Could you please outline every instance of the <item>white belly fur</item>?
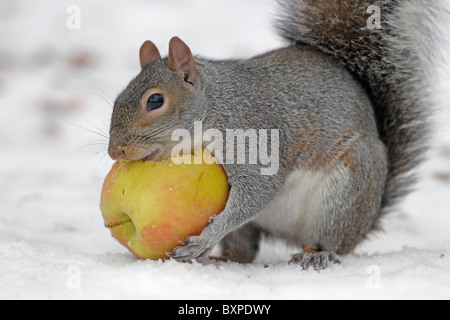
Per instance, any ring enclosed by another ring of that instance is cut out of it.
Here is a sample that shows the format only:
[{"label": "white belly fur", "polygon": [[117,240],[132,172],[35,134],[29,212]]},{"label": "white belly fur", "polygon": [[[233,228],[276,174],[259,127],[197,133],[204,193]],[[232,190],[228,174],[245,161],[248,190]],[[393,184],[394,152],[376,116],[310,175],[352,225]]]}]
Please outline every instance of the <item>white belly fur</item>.
[{"label": "white belly fur", "polygon": [[275,236],[282,238],[294,244],[303,245],[308,242],[313,241],[314,235],[314,225],[318,217],[323,211],[323,207],[326,202],[327,192],[333,179],[333,175],[331,172],[317,171],[318,172],[299,170],[292,173],[286,181],[283,191],[280,196],[271,202],[267,208],[262,211],[254,221],[255,224],[268,231]]}]

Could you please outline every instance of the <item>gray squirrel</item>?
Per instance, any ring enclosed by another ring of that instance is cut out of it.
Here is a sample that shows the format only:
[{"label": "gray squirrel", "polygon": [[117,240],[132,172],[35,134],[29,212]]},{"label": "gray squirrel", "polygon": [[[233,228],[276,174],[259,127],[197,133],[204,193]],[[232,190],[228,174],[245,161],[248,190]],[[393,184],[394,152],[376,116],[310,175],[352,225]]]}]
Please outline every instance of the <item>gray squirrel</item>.
[{"label": "gray squirrel", "polygon": [[[279,129],[279,169],[276,175],[260,175],[260,164],[223,164],[231,186],[229,198],[224,211],[213,219],[199,236],[191,237],[169,256],[182,262],[204,257],[220,242],[223,258],[244,263],[253,261],[258,252],[260,240],[266,234],[304,249],[290,261],[306,268],[323,269],[338,261],[338,256],[350,253],[370,232],[380,228],[379,221],[403,197],[410,192],[416,178],[412,171],[423,160],[427,146],[430,114],[434,107],[430,92],[429,67],[436,63],[437,54],[433,42],[445,40],[435,21],[450,21],[450,15],[441,0],[278,0],[280,9],[275,28],[290,42],[289,46],[246,60],[213,61],[193,56],[189,47],[176,36],[170,41],[168,58],[163,59],[153,42],[145,41],[140,50],[141,72],[118,97],[114,106],[110,130],[109,154],[113,160],[157,160],[169,157],[174,144],[170,137],[174,129],[181,128],[193,133],[195,121],[202,121],[203,130],[214,128],[223,132],[228,129]],[[370,25],[370,7],[379,9],[379,26]]]}]

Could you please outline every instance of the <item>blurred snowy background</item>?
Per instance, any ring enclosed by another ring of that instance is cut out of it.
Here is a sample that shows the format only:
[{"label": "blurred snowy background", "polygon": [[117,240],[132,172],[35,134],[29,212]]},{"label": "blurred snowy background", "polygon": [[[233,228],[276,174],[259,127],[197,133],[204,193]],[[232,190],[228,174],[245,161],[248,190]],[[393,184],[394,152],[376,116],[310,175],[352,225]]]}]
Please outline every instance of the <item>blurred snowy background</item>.
[{"label": "blurred snowy background", "polygon": [[[138,50],[144,40],[150,39],[156,43],[162,54],[167,54],[168,40],[176,34],[189,44],[195,54],[213,58],[245,58],[284,45],[271,28],[275,8],[273,0],[150,0],[106,1],[0,0],[0,298],[69,299],[73,298],[212,299],[419,298],[450,298],[450,89],[449,65],[442,66],[441,79],[435,83],[441,88],[442,109],[437,112],[436,130],[429,161],[421,169],[423,177],[418,189],[392,214],[384,219],[385,232],[372,235],[354,254],[343,258],[342,264],[320,273],[300,270],[285,263],[298,248],[289,248],[280,243],[266,242],[256,262],[247,266],[230,263],[207,266],[166,262],[139,261],[112,239],[104,227],[99,208],[99,198],[103,180],[113,163],[107,155],[107,136],[113,100],[139,70]],[[71,29],[79,22],[71,16],[80,8],[80,29]]]}]

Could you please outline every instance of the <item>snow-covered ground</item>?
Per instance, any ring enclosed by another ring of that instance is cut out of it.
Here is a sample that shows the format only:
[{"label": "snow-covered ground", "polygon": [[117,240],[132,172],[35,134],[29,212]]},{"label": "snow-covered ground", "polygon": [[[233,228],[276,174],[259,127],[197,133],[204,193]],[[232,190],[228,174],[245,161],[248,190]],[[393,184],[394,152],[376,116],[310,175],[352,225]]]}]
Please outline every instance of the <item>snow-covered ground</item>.
[{"label": "snow-covered ground", "polygon": [[[418,189],[393,213],[384,219],[385,232],[374,235],[353,254],[342,258],[342,263],[322,272],[303,271],[286,263],[297,248],[289,248],[281,243],[265,242],[256,263],[248,265],[222,263],[215,265],[183,264],[172,261],[164,262],[140,261],[119,245],[104,227],[99,208],[99,198],[103,180],[113,163],[107,156],[107,135],[113,100],[140,68],[137,55],[140,44],[147,39],[153,40],[165,55],[170,37],[177,35],[186,41],[196,54],[214,58],[247,57],[283,45],[270,26],[274,10],[272,0],[130,0],[126,1],[50,0],[0,0],[0,299],[38,298],[42,299],[115,298],[162,299],[236,299],[423,298],[450,298],[450,110],[450,74],[441,79],[443,110],[439,110],[429,163],[422,167],[423,177]],[[73,4],[81,10],[81,29],[70,29],[76,21],[71,18]]]}]

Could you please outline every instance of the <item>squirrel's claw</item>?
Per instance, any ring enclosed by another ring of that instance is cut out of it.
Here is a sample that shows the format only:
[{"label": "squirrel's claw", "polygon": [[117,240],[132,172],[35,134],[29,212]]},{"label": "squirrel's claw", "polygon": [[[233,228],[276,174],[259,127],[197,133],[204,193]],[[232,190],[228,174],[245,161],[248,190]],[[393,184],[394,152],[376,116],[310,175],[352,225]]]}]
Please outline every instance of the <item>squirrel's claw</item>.
[{"label": "squirrel's claw", "polygon": [[194,236],[189,238],[178,247],[174,249],[174,251],[168,255],[172,259],[174,259],[180,262],[186,262],[194,260],[202,257],[208,255],[213,248],[216,243],[214,240],[207,236],[203,233],[199,236]]},{"label": "squirrel's claw", "polygon": [[341,263],[338,255],[333,252],[327,252],[322,252],[313,253],[309,252],[302,252],[293,256],[293,257],[289,264],[295,264],[301,266],[303,270],[308,270],[311,266],[317,271],[323,270],[328,268],[332,265]]}]

